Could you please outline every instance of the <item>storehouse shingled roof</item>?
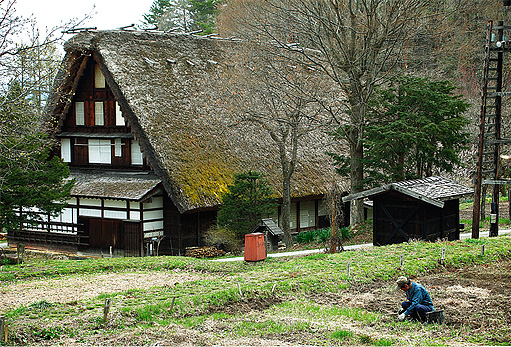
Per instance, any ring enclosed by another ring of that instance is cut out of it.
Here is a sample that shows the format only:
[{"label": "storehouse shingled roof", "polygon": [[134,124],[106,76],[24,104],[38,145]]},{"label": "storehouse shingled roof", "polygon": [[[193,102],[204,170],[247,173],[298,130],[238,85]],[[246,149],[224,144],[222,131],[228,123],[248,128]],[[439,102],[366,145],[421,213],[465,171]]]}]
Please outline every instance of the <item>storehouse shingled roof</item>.
[{"label": "storehouse shingled roof", "polygon": [[432,176],[432,177],[392,183],[343,197],[343,202],[369,197],[381,194],[391,190],[397,191],[420,200],[422,200],[439,207],[443,207],[443,201],[457,199],[466,195],[473,194],[473,189],[457,183],[447,178],[440,176]]},{"label": "storehouse shingled roof", "polygon": [[[234,111],[230,100],[237,90],[244,87],[235,76],[242,67],[233,57],[239,53],[242,42],[198,37],[193,35],[116,30],[112,31],[85,31],[74,36],[65,45],[66,55],[53,92],[49,98],[46,113],[50,128],[57,134],[71,103],[78,80],[88,58],[98,61],[103,73],[148,161],[177,207],[182,212],[219,205],[221,194],[233,180],[234,174],[251,170],[265,173],[277,193],[281,196],[281,177],[279,157],[277,147],[265,131],[253,125],[243,124],[233,125],[232,118]],[[292,196],[318,195],[326,192],[336,176],[330,160],[325,151],[337,152],[330,137],[319,131],[308,135],[305,144],[299,151],[299,161],[294,174]]]}]

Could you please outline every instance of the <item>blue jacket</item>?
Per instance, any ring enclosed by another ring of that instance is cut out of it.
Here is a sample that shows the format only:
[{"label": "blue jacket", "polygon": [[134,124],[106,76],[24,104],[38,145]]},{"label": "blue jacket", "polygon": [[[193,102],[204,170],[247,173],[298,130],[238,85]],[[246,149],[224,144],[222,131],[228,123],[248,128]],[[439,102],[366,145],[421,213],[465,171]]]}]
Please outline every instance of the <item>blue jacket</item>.
[{"label": "blue jacket", "polygon": [[434,310],[432,301],[430,295],[426,289],[421,285],[411,281],[411,287],[406,293],[407,298],[411,303],[411,304],[404,313],[407,315],[411,314],[419,304],[425,306]]}]

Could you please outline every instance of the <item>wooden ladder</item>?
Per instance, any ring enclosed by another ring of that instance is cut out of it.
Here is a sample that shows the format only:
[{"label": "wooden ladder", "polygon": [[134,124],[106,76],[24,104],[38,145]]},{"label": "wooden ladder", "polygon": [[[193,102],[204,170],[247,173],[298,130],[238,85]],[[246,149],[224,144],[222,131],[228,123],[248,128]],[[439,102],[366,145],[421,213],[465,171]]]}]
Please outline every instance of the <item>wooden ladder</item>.
[{"label": "wooden ladder", "polygon": [[[504,54],[511,52],[511,41],[508,44],[505,40],[505,31],[510,30],[511,26],[505,26],[501,20],[496,27],[491,20],[488,24],[485,51],[483,74],[482,103],[481,108],[479,130],[478,150],[475,183],[475,189],[473,209],[472,238],[479,238],[480,206],[481,200],[486,198],[481,196],[482,185],[493,185],[490,221],[490,236],[498,236],[498,222],[499,216],[498,211],[499,191],[500,185],[511,184],[511,179],[500,178],[500,154],[502,145],[511,144],[511,139],[505,139],[501,138],[502,118],[501,112],[502,106],[502,97],[511,96],[511,92],[502,91]],[[511,39],[511,31],[509,38]]]}]

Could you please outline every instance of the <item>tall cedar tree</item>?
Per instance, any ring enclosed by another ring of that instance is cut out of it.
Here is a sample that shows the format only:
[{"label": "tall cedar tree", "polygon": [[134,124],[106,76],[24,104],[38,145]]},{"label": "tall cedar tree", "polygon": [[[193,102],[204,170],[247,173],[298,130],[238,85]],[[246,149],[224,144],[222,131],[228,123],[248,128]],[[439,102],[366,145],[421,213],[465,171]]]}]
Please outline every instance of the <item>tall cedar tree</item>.
[{"label": "tall cedar tree", "polygon": [[261,218],[265,218],[275,213],[277,205],[274,195],[268,183],[264,178],[263,174],[255,172],[249,171],[245,173],[237,174],[233,185],[229,186],[228,191],[222,197],[222,206],[218,212],[217,221],[218,225],[226,227],[235,232],[240,239],[249,232],[260,222]]},{"label": "tall cedar tree", "polygon": [[40,214],[18,213],[21,211],[36,208],[42,213],[54,216],[65,206],[65,201],[70,195],[70,191],[74,182],[65,180],[69,175],[69,168],[59,157],[50,158],[51,144],[45,135],[33,129],[37,128],[35,117],[24,96],[23,91],[19,83],[13,82],[8,94],[0,98],[0,137],[1,141],[0,162],[0,228],[15,229],[19,228],[20,224],[40,221]]},{"label": "tall cedar tree", "polygon": [[142,24],[147,25],[155,25],[161,30],[165,31],[179,27],[181,31],[187,32],[188,31],[203,30],[203,34],[212,34],[216,27],[217,4],[219,0],[155,0],[150,8],[149,13],[144,14]]},{"label": "tall cedar tree", "polygon": [[[388,88],[378,88],[370,104],[364,136],[364,164],[366,168],[366,176],[371,185],[425,177],[442,172],[451,172],[454,166],[461,164],[458,154],[469,142],[469,134],[463,130],[469,122],[462,114],[471,106],[454,93],[456,88],[448,81],[432,81],[426,78],[408,77],[400,77],[392,80]],[[349,158],[337,158],[341,171],[346,171],[349,164]]]}]

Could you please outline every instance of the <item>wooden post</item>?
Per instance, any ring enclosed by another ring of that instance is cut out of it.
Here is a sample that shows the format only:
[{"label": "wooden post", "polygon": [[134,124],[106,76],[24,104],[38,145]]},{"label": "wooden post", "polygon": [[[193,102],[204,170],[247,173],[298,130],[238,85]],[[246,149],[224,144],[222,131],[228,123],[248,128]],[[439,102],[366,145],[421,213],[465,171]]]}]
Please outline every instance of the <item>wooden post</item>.
[{"label": "wooden post", "polygon": [[105,300],[104,309],[104,314],[103,323],[105,323],[106,324],[108,317],[109,312],[111,304],[111,300],[110,298],[106,298]]},{"label": "wooden post", "polygon": [[404,257],[401,253],[400,258],[400,269],[403,269],[404,261]]},{"label": "wooden post", "polygon": [[336,241],[336,236],[335,238],[336,232],[336,218],[335,197],[335,190],[333,190],[332,193],[332,204],[331,209],[332,207],[331,214],[331,246],[330,253],[334,254],[336,251],[337,246]]},{"label": "wooden post", "polygon": [[347,276],[350,277],[350,261],[348,261],[347,264]]},{"label": "wooden post", "polygon": [[174,296],[172,300],[170,308],[170,312],[174,311],[173,310],[176,297]]},{"label": "wooden post", "polygon": [[511,188],[508,188],[508,193],[507,191],[508,199],[508,218],[511,222]]},{"label": "wooden post", "polygon": [[24,255],[25,249],[25,244],[23,243],[18,243],[17,246],[17,263],[18,265],[23,262]]},{"label": "wooden post", "polygon": [[481,257],[484,257],[485,251],[485,245],[483,245],[485,244],[481,245]]},{"label": "wooden post", "polygon": [[0,316],[0,339],[5,343],[7,343],[7,336],[8,338],[7,330],[7,326],[5,323],[5,318],[4,316]]}]

